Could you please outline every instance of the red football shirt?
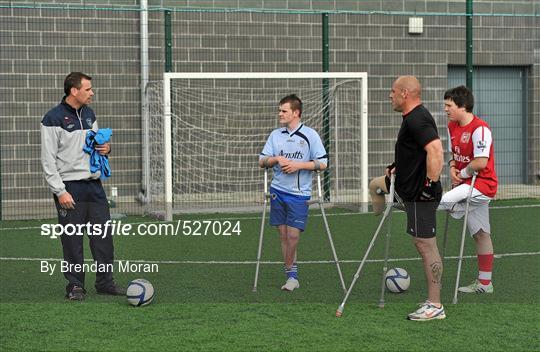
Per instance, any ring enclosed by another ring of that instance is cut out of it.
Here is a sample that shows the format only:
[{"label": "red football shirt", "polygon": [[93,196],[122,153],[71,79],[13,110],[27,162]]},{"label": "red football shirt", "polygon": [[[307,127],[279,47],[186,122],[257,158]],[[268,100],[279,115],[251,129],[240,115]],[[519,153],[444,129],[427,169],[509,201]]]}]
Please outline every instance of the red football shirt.
[{"label": "red football shirt", "polygon": [[[477,174],[476,182],[474,187],[486,196],[493,198],[497,192],[498,181],[495,170],[494,149],[493,145],[492,134],[488,124],[476,116],[473,119],[468,125],[460,126],[457,122],[449,121],[448,128],[450,137],[451,149],[456,168],[460,170],[466,167],[474,158],[481,157],[487,157],[488,161],[487,166]],[[469,184],[471,183],[472,178],[464,179],[464,183]]]}]

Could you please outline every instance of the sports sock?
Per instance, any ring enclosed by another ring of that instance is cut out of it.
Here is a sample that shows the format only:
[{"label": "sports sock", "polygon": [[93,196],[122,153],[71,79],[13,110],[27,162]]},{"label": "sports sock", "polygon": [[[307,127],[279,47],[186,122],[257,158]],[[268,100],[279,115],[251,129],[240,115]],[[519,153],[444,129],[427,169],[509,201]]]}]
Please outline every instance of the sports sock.
[{"label": "sports sock", "polygon": [[488,285],[491,283],[491,279],[493,266],[494,254],[483,254],[481,255],[477,255],[478,261],[479,272],[478,277],[479,282],[484,285]]},{"label": "sports sock", "polygon": [[286,268],[286,272],[287,278],[291,278],[298,279],[298,268],[297,263],[293,263],[292,267],[289,269]]}]

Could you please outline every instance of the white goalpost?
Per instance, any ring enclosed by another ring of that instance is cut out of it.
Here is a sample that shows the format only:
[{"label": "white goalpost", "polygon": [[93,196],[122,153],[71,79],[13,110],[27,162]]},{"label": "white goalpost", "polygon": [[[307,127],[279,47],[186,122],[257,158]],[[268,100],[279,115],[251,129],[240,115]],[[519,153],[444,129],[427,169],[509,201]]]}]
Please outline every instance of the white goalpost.
[{"label": "white goalpost", "polygon": [[279,126],[277,116],[279,99],[289,94],[296,94],[302,99],[304,107],[302,122],[318,131],[329,152],[329,168],[323,179],[326,200],[332,203],[359,203],[366,207],[368,200],[368,105],[367,72],[351,73],[277,73],[259,72],[255,73],[164,73],[162,82],[154,83],[147,90],[150,121],[148,134],[150,143],[150,186],[148,210],[170,222],[175,212],[255,210],[263,195],[263,173],[257,165],[258,157],[270,132]]}]

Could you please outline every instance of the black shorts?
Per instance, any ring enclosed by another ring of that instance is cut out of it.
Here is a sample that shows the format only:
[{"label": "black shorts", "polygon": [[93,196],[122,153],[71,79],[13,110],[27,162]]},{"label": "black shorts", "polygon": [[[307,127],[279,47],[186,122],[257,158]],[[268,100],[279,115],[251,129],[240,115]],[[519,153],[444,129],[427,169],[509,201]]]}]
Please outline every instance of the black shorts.
[{"label": "black shorts", "polygon": [[[411,202],[407,201],[403,201],[396,190],[394,202],[398,202],[403,203],[407,216],[407,233],[415,237],[424,238],[432,238],[436,236],[436,211],[440,201],[440,196],[437,201],[428,202],[422,201]],[[385,178],[387,189],[390,190],[390,179],[387,177]]]},{"label": "black shorts", "polygon": [[422,202],[418,201],[416,202],[405,202],[405,207],[407,215],[407,233],[415,237],[426,238],[432,238],[436,236],[436,210],[438,206],[438,202]]}]

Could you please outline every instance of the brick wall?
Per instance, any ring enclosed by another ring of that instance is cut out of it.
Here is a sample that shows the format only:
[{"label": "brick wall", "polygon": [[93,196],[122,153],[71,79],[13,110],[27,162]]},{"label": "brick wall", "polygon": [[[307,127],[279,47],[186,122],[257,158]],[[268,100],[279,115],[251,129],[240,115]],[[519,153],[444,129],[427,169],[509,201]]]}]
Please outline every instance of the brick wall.
[{"label": "brick wall", "polygon": [[[321,14],[311,12],[320,10],[359,11],[363,13],[338,13],[330,15],[330,71],[367,71],[369,76],[370,153],[370,175],[375,175],[392,157],[393,142],[400,120],[388,105],[388,93],[392,80],[399,74],[417,74],[424,86],[424,100],[441,127],[446,123],[441,106],[441,97],[446,88],[447,65],[463,65],[465,60],[465,18],[448,14],[464,12],[464,1],[326,1],[264,0],[160,1],[150,0],[150,68],[152,80],[158,80],[164,68],[163,12],[157,7],[177,6],[173,16],[173,70],[178,71],[211,72],[234,71],[321,71]],[[97,94],[93,105],[101,126],[114,128],[114,151],[111,161],[115,175],[107,184],[120,187],[120,194],[136,197],[140,186],[141,170],[139,12],[135,10],[139,1],[0,1],[0,130],[3,214],[19,216],[25,212],[25,199],[51,200],[42,175],[39,160],[39,123],[43,114],[61,99],[63,78],[69,71],[80,70],[93,76]],[[474,65],[507,66],[523,66],[527,68],[528,96],[529,177],[532,182],[540,167],[540,17],[523,16],[540,13],[540,1],[476,1],[475,13],[517,14],[521,17],[487,15],[475,18]],[[440,13],[424,16],[424,34],[414,36],[407,33],[409,15],[396,14],[403,11]],[[246,7],[257,9],[252,12],[183,12],[179,10],[197,6],[209,10]],[[51,208],[28,211],[28,217],[52,215]],[[12,2],[19,6],[27,4],[29,8],[9,8]],[[281,13],[280,10],[293,10],[299,13]]]}]

